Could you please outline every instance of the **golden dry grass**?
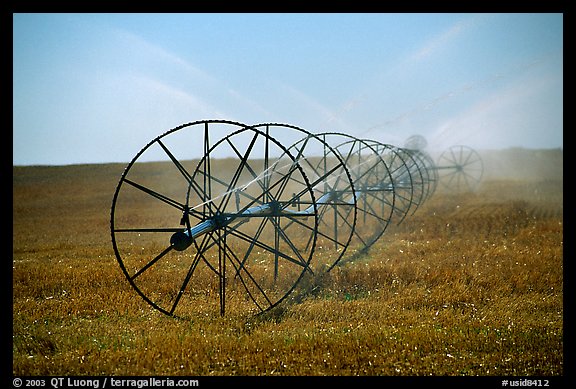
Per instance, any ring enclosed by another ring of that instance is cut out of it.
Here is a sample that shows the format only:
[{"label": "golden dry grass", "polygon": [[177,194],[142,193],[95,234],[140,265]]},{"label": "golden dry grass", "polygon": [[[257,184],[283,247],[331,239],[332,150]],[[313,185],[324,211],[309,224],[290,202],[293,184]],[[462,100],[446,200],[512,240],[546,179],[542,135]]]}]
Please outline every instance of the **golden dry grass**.
[{"label": "golden dry grass", "polygon": [[249,375],[337,375],[560,376],[564,374],[563,342],[563,183],[561,179],[525,178],[518,180],[488,178],[476,194],[457,194],[440,191],[399,226],[392,226],[365,256],[335,269],[323,277],[302,284],[307,287],[273,311],[257,316],[249,315],[231,304],[225,316],[219,316],[217,294],[197,296],[198,304],[184,319],[169,318],[147,305],[129,285],[119,267],[111,247],[109,224],[111,199],[124,164],[53,167],[13,167],[13,375]]}]

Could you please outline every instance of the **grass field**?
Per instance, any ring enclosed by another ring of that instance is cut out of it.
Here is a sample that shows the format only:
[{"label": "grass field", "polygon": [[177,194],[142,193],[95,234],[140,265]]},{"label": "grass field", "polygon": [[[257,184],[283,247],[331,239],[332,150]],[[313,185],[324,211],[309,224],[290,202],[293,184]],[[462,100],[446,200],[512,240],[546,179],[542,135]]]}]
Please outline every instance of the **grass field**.
[{"label": "grass field", "polygon": [[220,316],[216,304],[198,303],[198,310],[181,319],[166,316],[152,308],[136,294],[122,274],[110,243],[110,207],[114,191],[125,164],[13,167],[13,289],[12,372],[16,375],[183,375],[201,376],[260,375],[499,376],[564,376],[564,265],[562,152],[542,157],[532,165],[519,164],[520,177],[502,172],[495,157],[487,162],[487,177],[477,192],[458,194],[442,189],[399,226],[392,226],[364,257],[328,273],[299,302],[290,301],[258,317],[237,312],[232,305],[224,317]]}]

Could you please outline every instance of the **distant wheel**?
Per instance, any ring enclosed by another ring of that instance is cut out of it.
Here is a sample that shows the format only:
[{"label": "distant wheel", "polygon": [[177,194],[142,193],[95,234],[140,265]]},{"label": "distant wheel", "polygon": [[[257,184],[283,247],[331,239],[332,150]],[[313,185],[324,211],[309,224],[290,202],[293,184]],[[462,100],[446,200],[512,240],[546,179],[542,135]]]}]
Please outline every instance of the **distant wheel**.
[{"label": "distant wheel", "polygon": [[436,166],[440,181],[444,187],[456,192],[475,191],[482,180],[484,168],[483,162],[478,152],[469,147],[460,145],[450,147],[439,156]]},{"label": "distant wheel", "polygon": [[404,148],[415,151],[420,151],[424,150],[427,146],[427,141],[423,136],[419,135],[413,135],[406,139],[405,143]]}]

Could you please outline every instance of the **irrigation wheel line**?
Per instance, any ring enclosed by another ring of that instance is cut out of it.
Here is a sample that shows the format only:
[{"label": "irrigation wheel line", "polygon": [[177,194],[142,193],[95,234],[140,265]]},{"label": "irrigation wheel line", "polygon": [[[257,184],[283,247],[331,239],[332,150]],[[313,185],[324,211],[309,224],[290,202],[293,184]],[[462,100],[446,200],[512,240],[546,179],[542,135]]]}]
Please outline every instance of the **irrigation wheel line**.
[{"label": "irrigation wheel line", "polygon": [[[321,275],[364,254],[383,235],[390,223],[401,223],[407,215],[412,214],[436,191],[440,177],[455,190],[473,190],[482,178],[483,164],[477,152],[465,146],[454,146],[441,155],[437,165],[424,150],[428,142],[421,136],[411,136],[402,148],[335,132],[314,133],[292,125],[277,123],[250,125],[224,120],[202,120],[178,126],[155,138],[137,153],[124,170],[113,197],[110,223],[112,243],[116,258],[131,287],[152,307],[169,316],[190,316],[217,309],[222,316],[231,309],[235,313],[263,313],[275,307],[287,298],[307,276]],[[306,282],[301,290],[306,293]]]}]

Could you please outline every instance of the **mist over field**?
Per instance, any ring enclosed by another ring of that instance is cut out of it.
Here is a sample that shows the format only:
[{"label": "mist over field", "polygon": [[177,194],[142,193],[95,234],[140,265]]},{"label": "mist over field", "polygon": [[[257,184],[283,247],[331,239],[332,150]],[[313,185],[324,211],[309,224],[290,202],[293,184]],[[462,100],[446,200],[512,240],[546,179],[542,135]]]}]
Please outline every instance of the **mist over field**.
[{"label": "mist over field", "polygon": [[483,160],[485,168],[485,179],[512,179],[523,180],[538,179],[563,180],[563,149],[534,149],[510,148],[502,150],[478,150]]}]

